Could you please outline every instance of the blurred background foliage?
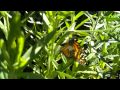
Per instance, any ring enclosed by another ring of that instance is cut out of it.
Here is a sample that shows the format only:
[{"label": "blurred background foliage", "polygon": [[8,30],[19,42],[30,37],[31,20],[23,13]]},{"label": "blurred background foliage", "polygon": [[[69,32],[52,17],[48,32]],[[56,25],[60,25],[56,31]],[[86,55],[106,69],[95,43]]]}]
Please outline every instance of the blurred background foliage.
[{"label": "blurred background foliage", "polygon": [[[119,78],[120,64],[120,11],[0,11],[0,78],[3,79],[109,79],[107,78],[114,79]],[[87,64],[85,65],[81,65],[71,59],[67,59],[64,55],[61,54],[60,49],[62,43],[66,41],[74,35],[76,35],[80,46],[85,48],[85,57]]]}]

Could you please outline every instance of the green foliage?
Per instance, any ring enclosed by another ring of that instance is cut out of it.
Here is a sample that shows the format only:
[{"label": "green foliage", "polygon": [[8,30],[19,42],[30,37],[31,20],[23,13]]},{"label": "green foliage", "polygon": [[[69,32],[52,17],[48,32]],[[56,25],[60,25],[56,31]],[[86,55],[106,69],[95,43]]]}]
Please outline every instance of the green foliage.
[{"label": "green foliage", "polygon": [[[101,78],[105,79],[110,76],[113,80],[115,78],[117,73],[120,69],[119,70],[120,62],[120,21],[119,16],[120,18],[120,13],[112,11],[100,11],[97,13],[92,15],[87,11],[79,11],[77,14],[76,11],[34,11],[26,12],[28,11],[23,12],[15,11],[0,11],[0,79],[8,79],[12,78],[17,79],[21,78],[28,79],[53,79],[57,78],[58,79],[101,79]],[[69,59],[62,55],[60,51],[61,43],[65,42],[75,35],[79,36],[78,37],[78,41],[80,44],[80,46],[85,48],[85,44],[87,47],[85,50],[85,57],[87,64],[85,65],[81,65],[77,62],[71,58]],[[88,30],[81,29],[82,26],[87,27]],[[28,73],[28,68],[33,70]],[[82,16],[87,16],[82,20],[81,21]]]}]

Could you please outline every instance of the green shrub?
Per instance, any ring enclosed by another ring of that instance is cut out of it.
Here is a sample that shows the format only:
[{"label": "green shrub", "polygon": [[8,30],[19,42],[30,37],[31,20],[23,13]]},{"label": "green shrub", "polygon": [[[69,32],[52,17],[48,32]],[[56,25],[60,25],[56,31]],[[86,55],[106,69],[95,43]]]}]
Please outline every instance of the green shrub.
[{"label": "green shrub", "polygon": [[[54,78],[61,79],[101,79],[101,78],[105,79],[108,77],[115,79],[116,75],[119,70],[120,58],[120,21],[119,16],[120,18],[120,12],[108,11],[100,11],[94,14],[91,14],[87,11],[80,11],[76,13],[76,11],[34,11],[26,12],[28,11],[23,12],[15,11],[0,11],[0,78],[3,79],[12,79],[10,78],[18,79],[22,78],[27,79],[56,79]],[[80,46],[85,48],[87,46],[85,50],[85,57],[87,64],[85,65],[81,65],[76,62],[71,58],[70,60],[60,53],[61,44],[74,36],[78,36],[78,41]],[[82,27],[88,28],[88,30],[81,28]],[[87,18],[82,18],[84,16]]]}]

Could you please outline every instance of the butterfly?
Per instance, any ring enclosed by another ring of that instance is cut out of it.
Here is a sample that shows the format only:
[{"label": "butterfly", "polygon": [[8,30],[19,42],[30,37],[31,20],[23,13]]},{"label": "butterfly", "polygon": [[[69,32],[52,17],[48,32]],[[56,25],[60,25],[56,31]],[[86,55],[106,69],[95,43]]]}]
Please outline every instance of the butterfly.
[{"label": "butterfly", "polygon": [[79,46],[79,44],[76,39],[72,39],[67,42],[62,44],[60,49],[61,53],[67,57],[68,58],[73,58],[73,59],[81,64],[86,64],[86,60],[85,60],[83,52],[84,52],[84,49]]}]

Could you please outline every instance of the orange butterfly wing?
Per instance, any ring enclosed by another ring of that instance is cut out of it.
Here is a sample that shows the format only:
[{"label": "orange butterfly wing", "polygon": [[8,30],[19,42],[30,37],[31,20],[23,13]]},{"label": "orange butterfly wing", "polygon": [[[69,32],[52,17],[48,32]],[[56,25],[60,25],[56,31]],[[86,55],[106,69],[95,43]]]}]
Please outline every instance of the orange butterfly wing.
[{"label": "orange butterfly wing", "polygon": [[74,56],[75,60],[79,62],[81,64],[85,64],[86,62],[84,58],[83,60],[82,52],[83,54],[83,49],[81,48],[80,47],[77,41],[74,41],[73,45],[74,51]]},{"label": "orange butterfly wing", "polygon": [[77,41],[75,39],[74,41],[70,41],[66,43],[63,44],[60,50],[61,50],[61,51],[67,58],[71,58],[72,57],[73,58],[81,64],[85,64],[85,59],[81,59],[83,58],[82,53],[83,49],[82,51],[82,47],[81,49]]},{"label": "orange butterfly wing", "polygon": [[68,46],[69,48],[69,43],[67,42],[68,43],[64,43],[61,48],[62,49],[60,49],[63,54],[68,58],[71,56],[70,53],[69,49]]}]

